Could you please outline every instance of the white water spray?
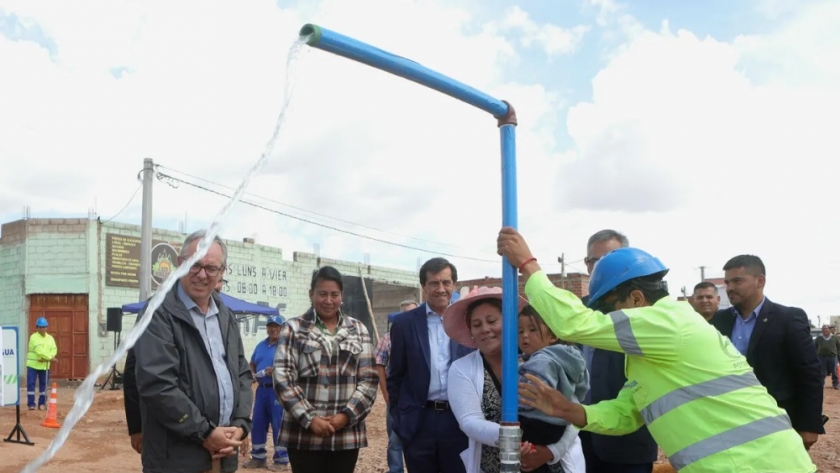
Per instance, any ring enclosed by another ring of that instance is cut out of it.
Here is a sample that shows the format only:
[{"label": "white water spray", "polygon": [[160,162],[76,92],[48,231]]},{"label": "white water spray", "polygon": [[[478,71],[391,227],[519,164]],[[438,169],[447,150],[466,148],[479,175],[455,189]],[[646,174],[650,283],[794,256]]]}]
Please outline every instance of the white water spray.
[{"label": "white water spray", "polygon": [[199,243],[195,253],[166,278],[150,301],[145,313],[152,315],[140,318],[140,324],[133,327],[115,352],[104,362],[94,369],[76,391],[74,404],[55,438],[44,452],[24,467],[21,473],[33,473],[54,457],[66,441],[72,429],[90,408],[94,399],[94,385],[97,379],[107,373],[137,341],[149,324],[155,311],[159,308],[166,295],[180,278],[186,274],[191,266],[205,256],[226,217],[243,195],[251,180],[263,166],[273,151],[290,103],[293,89],[293,81],[292,66],[306,42],[306,37],[297,39],[290,49],[286,64],[286,81],[282,106],[271,137],[259,159],[247,173],[231,199],[223,208],[206,231],[206,235]]}]

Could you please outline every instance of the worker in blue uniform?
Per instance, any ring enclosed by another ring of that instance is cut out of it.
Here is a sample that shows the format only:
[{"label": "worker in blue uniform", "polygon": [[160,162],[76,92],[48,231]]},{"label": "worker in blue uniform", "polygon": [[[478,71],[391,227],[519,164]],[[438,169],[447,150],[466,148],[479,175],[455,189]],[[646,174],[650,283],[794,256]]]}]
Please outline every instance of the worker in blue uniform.
[{"label": "worker in blue uniform", "polygon": [[[277,471],[286,470],[289,462],[286,449],[278,445],[283,413],[283,408],[278,399],[273,388],[273,377],[274,357],[279,336],[280,327],[283,322],[282,318],[278,316],[269,316],[266,327],[268,337],[257,345],[250,360],[250,366],[255,375],[257,386],[253,411],[253,428],[251,434],[252,447],[251,452],[251,460],[244,464],[243,468],[266,468]],[[267,464],[267,442],[269,426],[271,429],[274,448],[273,464]]]}]

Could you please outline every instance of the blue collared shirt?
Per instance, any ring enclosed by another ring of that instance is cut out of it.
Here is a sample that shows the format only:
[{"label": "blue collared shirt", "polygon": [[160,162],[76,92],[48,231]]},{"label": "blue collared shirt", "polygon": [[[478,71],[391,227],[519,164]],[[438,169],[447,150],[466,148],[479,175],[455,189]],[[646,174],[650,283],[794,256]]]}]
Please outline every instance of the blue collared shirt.
[{"label": "blue collared shirt", "polygon": [[425,302],[430,346],[430,382],[427,400],[448,400],[447,389],[448,374],[450,354],[450,338],[445,332],[442,323],[442,317],[435,313]]},{"label": "blue collared shirt", "polygon": [[760,303],[746,319],[743,318],[737,309],[733,306],[732,309],[735,316],[735,323],[732,331],[731,340],[733,344],[742,355],[746,356],[748,350],[750,339],[757,321],[758,316],[765,301],[764,297]]},{"label": "blue collared shirt", "polygon": [[[250,361],[255,365],[255,372],[258,372],[266,368],[274,366],[274,361],[277,345],[276,341],[271,345],[268,338],[267,338],[256,345]],[[273,376],[269,374],[270,375],[262,376],[256,378],[257,382],[263,385],[273,385]]]},{"label": "blue collared shirt", "polygon": [[186,293],[179,283],[178,288],[178,297],[185,305],[191,316],[193,322],[200,333],[207,351],[210,355],[218,386],[220,409],[219,426],[227,426],[232,415],[233,405],[233,386],[230,373],[225,360],[225,348],[221,333],[219,318],[219,310],[212,298],[206,315],[201,313],[197,305]]}]

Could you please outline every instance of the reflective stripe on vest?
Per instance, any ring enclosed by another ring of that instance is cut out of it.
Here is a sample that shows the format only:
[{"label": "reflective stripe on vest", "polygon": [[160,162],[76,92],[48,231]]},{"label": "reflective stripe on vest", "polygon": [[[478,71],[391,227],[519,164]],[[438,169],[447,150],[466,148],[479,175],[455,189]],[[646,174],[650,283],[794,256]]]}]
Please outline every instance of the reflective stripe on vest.
[{"label": "reflective stripe on vest", "polygon": [[680,388],[670,392],[657,399],[640,411],[646,424],[649,425],[659,418],[672,410],[690,402],[701,398],[722,395],[739,389],[761,385],[751,370],[750,372],[734,375],[729,375],[713,379],[697,384]]},{"label": "reflective stripe on vest", "polygon": [[630,325],[630,319],[622,310],[610,312],[609,314],[615,328],[616,337],[619,344],[624,352],[629,355],[644,355],[638,343]]},{"label": "reflective stripe on vest", "polygon": [[722,452],[777,432],[783,431],[791,428],[790,420],[787,413],[779,416],[763,418],[737,427],[697,442],[667,457],[672,466],[678,471],[709,456]]}]

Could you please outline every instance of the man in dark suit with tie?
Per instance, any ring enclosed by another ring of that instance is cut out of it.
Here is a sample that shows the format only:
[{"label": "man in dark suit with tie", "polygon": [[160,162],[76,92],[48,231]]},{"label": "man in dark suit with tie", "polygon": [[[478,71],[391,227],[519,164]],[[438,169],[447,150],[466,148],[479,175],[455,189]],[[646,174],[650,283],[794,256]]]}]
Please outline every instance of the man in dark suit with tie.
[{"label": "man in dark suit with tie", "polygon": [[810,334],[810,324],[805,312],[799,308],[781,306],[764,297],[763,291],[765,284],[765,266],[759,257],[751,255],[740,255],[731,259],[724,265],[726,290],[733,307],[716,312],[711,323],[724,335],[729,337],[735,347],[744,355],[754,371],[757,378],[775,399],[779,406],[787,411],[793,427],[802,437],[806,448],[810,448],[824,432],[822,420],[822,410],[824,379]]},{"label": "man in dark suit with tie", "polygon": [[462,431],[449,406],[447,391],[448,371],[452,362],[473,350],[452,341],[444,332],[441,317],[450,302],[457,278],[457,269],[444,258],[432,258],[420,268],[420,282],[425,300],[419,307],[396,316],[391,328],[391,356],[388,368],[387,388],[394,431],[402,441],[406,467],[412,473],[465,473],[465,466],[459,454],[467,448],[468,439]]},{"label": "man in dark suit with tie", "polygon": [[[631,434],[622,436],[606,436],[583,431],[579,434],[586,463],[586,473],[650,473],[658,456],[658,446],[645,426]],[[625,355],[622,353],[581,346],[590,376],[590,389],[583,401],[584,404],[594,404],[602,401],[615,399],[627,380],[625,376]],[[585,261],[590,275],[598,260],[611,251],[623,247],[628,247],[629,242],[626,236],[614,230],[602,230],[592,235],[588,241]],[[582,298],[584,304],[588,303],[589,295]]]}]

